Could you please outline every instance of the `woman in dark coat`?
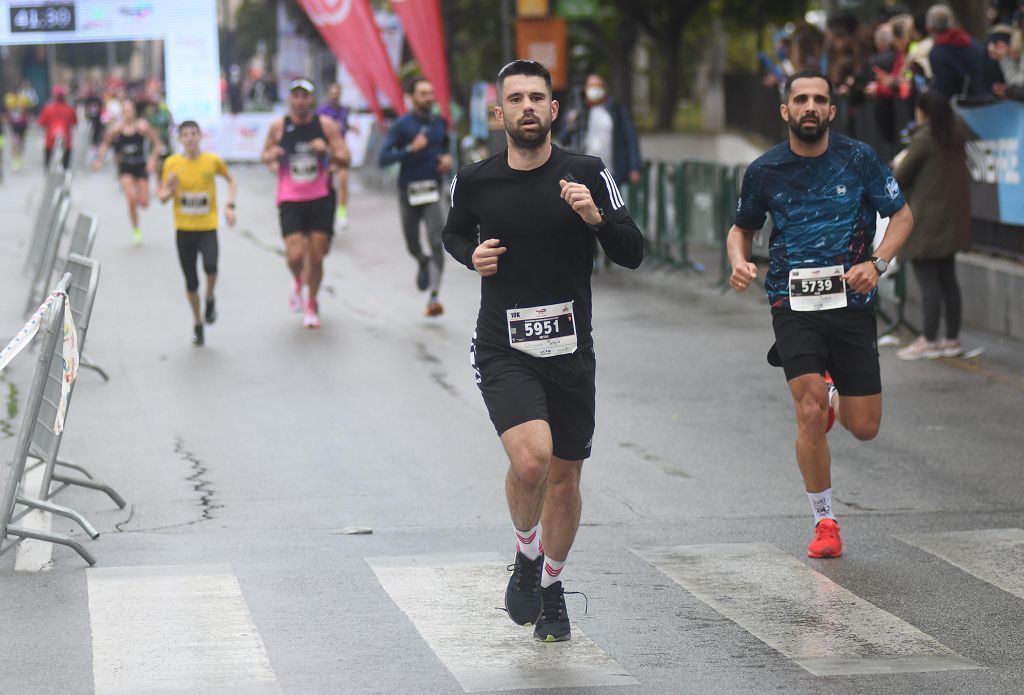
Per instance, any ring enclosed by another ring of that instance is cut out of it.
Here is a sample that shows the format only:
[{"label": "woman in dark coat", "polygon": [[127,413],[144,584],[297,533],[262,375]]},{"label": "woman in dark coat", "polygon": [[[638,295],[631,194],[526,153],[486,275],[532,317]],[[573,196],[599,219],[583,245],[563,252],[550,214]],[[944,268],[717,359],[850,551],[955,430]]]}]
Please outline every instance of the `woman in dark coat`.
[{"label": "woman in dark coat", "polygon": [[[917,340],[897,352],[897,357],[904,360],[931,359],[943,356],[956,356],[962,353],[959,337],[961,321],[961,295],[955,272],[955,252],[969,248],[971,241],[969,182],[965,152],[966,130],[957,119],[947,99],[936,92],[925,92],[919,96],[916,113],[917,127],[903,158],[896,167],[895,176],[914,213],[914,231],[898,255],[902,262],[910,261],[921,290],[923,315],[922,334]],[[939,324],[942,313],[945,317],[945,338],[939,339]]]}]

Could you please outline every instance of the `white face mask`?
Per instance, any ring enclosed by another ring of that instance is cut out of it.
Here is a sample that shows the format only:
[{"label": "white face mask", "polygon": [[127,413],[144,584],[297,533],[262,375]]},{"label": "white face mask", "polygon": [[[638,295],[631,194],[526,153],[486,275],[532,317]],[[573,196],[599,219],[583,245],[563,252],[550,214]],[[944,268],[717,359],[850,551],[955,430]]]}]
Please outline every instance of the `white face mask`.
[{"label": "white face mask", "polygon": [[585,91],[586,98],[592,102],[598,102],[603,100],[606,94],[604,87],[588,87]]}]

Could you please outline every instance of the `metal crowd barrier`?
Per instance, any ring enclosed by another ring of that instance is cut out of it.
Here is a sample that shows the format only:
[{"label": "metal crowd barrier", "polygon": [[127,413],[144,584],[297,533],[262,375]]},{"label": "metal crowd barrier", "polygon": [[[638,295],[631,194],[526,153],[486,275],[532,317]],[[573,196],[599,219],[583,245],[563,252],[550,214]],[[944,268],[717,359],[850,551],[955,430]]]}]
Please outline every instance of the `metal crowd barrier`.
[{"label": "metal crowd barrier", "polygon": [[[73,231],[69,247],[68,256],[64,261],[62,265],[64,272],[71,271],[75,281],[74,264],[69,261],[76,256],[89,258],[98,232],[98,222],[94,216],[79,212]],[[105,381],[109,381],[109,374],[92,360],[81,347],[80,367],[94,371]],[[89,310],[85,315],[86,324],[91,311],[93,298],[88,301]],[[72,299],[72,309],[76,311],[75,301]],[[79,317],[75,314],[76,326]],[[80,346],[85,342],[80,339]],[[95,288],[92,289],[94,299]]]},{"label": "metal crowd barrier", "polygon": [[[50,415],[56,413],[56,400],[47,404],[47,391],[55,369],[63,376],[62,348],[65,300],[63,295],[57,295],[41,319],[45,327],[22,422],[19,431],[13,458],[6,483],[0,495],[0,555],[9,550],[26,538],[67,546],[73,549],[90,565],[95,564],[95,558],[76,540],[68,536],[22,526],[16,523],[32,510],[46,511],[76,521],[93,540],[99,535],[86,519],[74,510],[38,498],[28,497],[23,489],[23,479],[29,457],[34,435],[44,411]],[[56,288],[60,293],[70,290],[71,275],[66,274]],[[59,394],[60,382],[56,386]]]},{"label": "metal crowd barrier", "polygon": [[31,231],[31,238],[30,245],[23,269],[24,274],[29,275],[35,273],[42,257],[42,252],[55,214],[61,199],[70,189],[70,177],[62,173],[51,173],[46,174],[41,198],[36,213]]},{"label": "metal crowd barrier", "polygon": [[67,219],[70,212],[70,199],[67,190],[62,188],[57,208],[51,219],[51,226],[46,232],[45,241],[41,248],[41,252],[29,285],[29,290],[25,304],[24,313],[27,317],[36,309],[45,297],[49,286],[48,281],[53,272],[59,247],[66,228]]},{"label": "metal crowd barrier", "polygon": [[[644,232],[647,243],[647,258],[644,266],[651,269],[665,268],[703,271],[703,265],[691,258],[691,245],[697,245],[717,251],[719,263],[719,276],[717,284],[723,291],[727,289],[731,270],[726,245],[727,232],[733,223],[746,165],[734,166],[708,162],[688,160],[680,162],[644,162],[641,183],[628,190],[628,204],[634,219]],[[905,317],[906,293],[906,271],[900,267],[885,277],[893,283],[892,290],[879,294],[879,313],[886,324],[878,335],[885,335],[905,326],[913,330]],[[770,217],[753,238],[752,259],[764,262],[770,260],[769,245],[773,226]]]},{"label": "metal crowd barrier", "polygon": [[648,268],[667,267],[703,273],[704,265],[692,258],[691,251],[694,244],[720,249],[720,284],[726,287],[729,275],[728,258],[725,252],[725,239],[734,217],[743,168],[702,161],[683,161],[678,163],[662,162],[645,162],[641,184],[630,189],[630,207],[639,226],[645,230],[648,248]]},{"label": "metal crowd barrier", "polygon": [[[39,497],[45,501],[69,486],[83,487],[104,492],[122,510],[126,505],[124,499],[111,487],[99,481],[84,467],[58,458],[62,434],[54,431],[52,424],[57,410],[49,404],[56,404],[60,394],[60,381],[63,375],[61,365],[56,362],[51,373],[51,379],[47,382],[44,402],[37,425],[33,430],[29,455],[46,467]],[[67,274],[70,284],[69,300],[78,338],[78,346],[80,353],[84,351],[93,307],[98,286],[100,266],[97,260],[73,254],[67,260]],[[57,471],[57,467],[76,471],[85,477],[73,477]],[[67,398],[66,413],[70,410],[71,399],[76,384],[72,384],[72,389]],[[53,483],[60,483],[59,487],[53,488]]]}]

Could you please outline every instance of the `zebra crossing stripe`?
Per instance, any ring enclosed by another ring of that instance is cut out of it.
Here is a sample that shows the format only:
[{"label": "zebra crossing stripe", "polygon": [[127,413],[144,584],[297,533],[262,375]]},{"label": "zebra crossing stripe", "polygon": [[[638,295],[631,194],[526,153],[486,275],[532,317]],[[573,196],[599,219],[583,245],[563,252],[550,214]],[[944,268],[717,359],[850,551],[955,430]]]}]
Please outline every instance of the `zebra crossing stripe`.
[{"label": "zebra crossing stripe", "polygon": [[232,692],[261,695],[282,693],[261,639],[229,565],[208,566],[101,568],[87,570],[90,619],[93,643],[93,669],[95,689],[98,695],[121,693],[163,693]]},{"label": "zebra crossing stripe", "polygon": [[974,662],[959,655],[920,630],[855,595],[768,543],[737,543],[682,546],[633,550],[693,595],[811,673],[818,676],[963,670],[982,668]]},{"label": "zebra crossing stripe", "polygon": [[428,556],[367,558],[367,562],[390,597],[409,618],[422,637],[466,692],[525,689],[586,687],[639,684],[616,661],[597,646],[579,629],[578,614],[569,606],[570,617],[574,618],[571,641],[550,644],[533,639],[532,627],[518,626],[494,606],[501,605],[508,578],[507,560],[494,555],[439,555]]},{"label": "zebra crossing stripe", "polygon": [[1024,556],[1024,528],[1003,528],[953,532],[900,535],[897,539],[919,548],[980,579],[1020,598],[1024,598],[1024,574],[1021,563]]}]

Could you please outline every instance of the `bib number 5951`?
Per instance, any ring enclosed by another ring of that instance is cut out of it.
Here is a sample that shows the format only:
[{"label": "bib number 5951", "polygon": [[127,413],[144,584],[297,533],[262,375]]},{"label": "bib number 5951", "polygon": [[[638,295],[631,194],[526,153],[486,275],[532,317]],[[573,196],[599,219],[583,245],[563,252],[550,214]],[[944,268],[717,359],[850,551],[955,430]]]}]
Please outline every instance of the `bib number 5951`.
[{"label": "bib number 5951", "polygon": [[525,336],[530,337],[548,336],[559,333],[559,318],[551,320],[546,320],[529,322],[525,323],[523,327]]}]

